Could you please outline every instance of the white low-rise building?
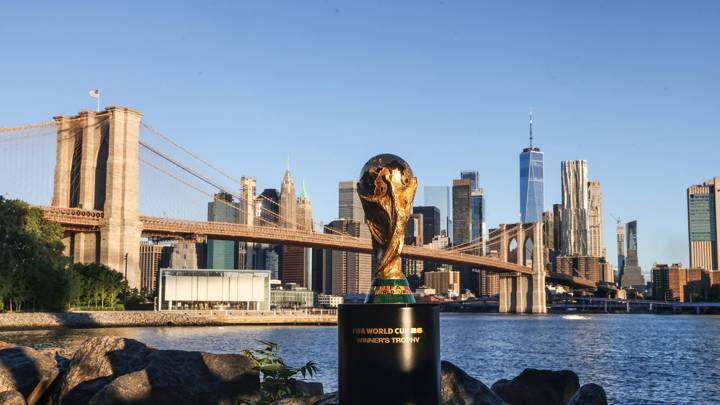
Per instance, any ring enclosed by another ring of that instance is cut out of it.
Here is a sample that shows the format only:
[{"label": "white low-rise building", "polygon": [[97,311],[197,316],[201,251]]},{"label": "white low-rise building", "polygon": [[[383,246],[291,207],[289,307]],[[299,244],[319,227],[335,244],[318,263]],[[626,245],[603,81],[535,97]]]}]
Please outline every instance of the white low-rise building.
[{"label": "white low-rise building", "polygon": [[159,275],[159,298],[160,310],[167,309],[227,309],[266,310],[270,309],[270,272],[262,270],[173,269],[161,269]]},{"label": "white low-rise building", "polygon": [[324,308],[337,308],[341,303],[342,305],[344,300],[342,296],[331,295],[327,294],[319,294],[317,298],[318,298],[318,306]]}]

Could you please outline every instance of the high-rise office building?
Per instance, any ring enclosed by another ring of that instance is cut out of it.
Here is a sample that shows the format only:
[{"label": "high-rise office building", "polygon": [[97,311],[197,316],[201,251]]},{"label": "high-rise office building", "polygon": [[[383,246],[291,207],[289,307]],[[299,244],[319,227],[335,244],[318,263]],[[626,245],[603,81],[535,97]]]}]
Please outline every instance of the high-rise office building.
[{"label": "high-rise office building", "polygon": [[[280,257],[280,279],[285,283],[295,283],[303,287],[307,287],[309,281],[307,263],[312,260],[308,258],[308,249],[294,246],[283,246]],[[282,227],[290,229],[296,229],[300,227],[298,220],[298,201],[293,180],[289,169],[287,169],[283,178],[280,189],[279,218]],[[300,216],[305,221],[312,221],[311,213],[307,212],[309,205],[309,198],[304,204],[303,208],[304,212]],[[306,222],[303,226],[307,226]]]},{"label": "high-rise office building", "polygon": [[[236,246],[237,242],[230,240],[220,240],[208,239],[207,246],[207,268],[214,269],[233,269],[237,268]],[[240,219],[240,209],[237,203],[233,202],[233,196],[228,193],[222,192],[215,195],[213,202],[208,203],[208,221],[219,222],[239,223]]]},{"label": "high-rise office building", "polygon": [[688,220],[690,268],[703,268],[707,270],[716,270],[720,268],[720,243],[718,243],[718,229],[720,229],[720,175],[699,185],[694,185],[688,188],[687,193]]},{"label": "high-rise office building", "polygon": [[141,241],[140,246],[139,265],[141,273],[141,292],[148,294],[155,294],[157,287],[159,268],[169,268],[172,249],[171,245],[161,244],[157,244],[147,241]]},{"label": "high-rise office building", "polygon": [[453,180],[452,197],[453,228],[454,237],[453,244],[458,245],[469,242],[472,238],[471,197],[471,180],[467,179],[457,179]]},{"label": "high-rise office building", "polygon": [[563,245],[562,223],[563,215],[563,208],[562,204],[553,204],[553,248],[557,255],[561,253]]},{"label": "high-rise office building", "polygon": [[559,252],[555,248],[555,219],[553,211],[545,211],[542,216],[543,228],[544,255],[545,261],[546,271],[550,271],[551,267],[551,263],[553,263]]},{"label": "high-rise office building", "polygon": [[521,222],[526,223],[541,221],[544,208],[544,196],[543,185],[544,181],[543,166],[544,155],[541,149],[533,146],[532,119],[532,112],[530,115],[530,144],[528,148],[524,148],[519,158],[520,162],[520,204]]},{"label": "high-rise office building", "polygon": [[273,188],[265,189],[263,191],[256,200],[256,225],[261,226],[273,226],[280,223],[279,219],[280,213],[279,209],[280,203],[280,194],[278,190]]},{"label": "high-rise office building", "polygon": [[[453,219],[453,232],[454,236],[453,245],[457,246],[462,244],[471,242],[473,233],[472,230],[472,183],[470,179],[457,179],[453,180],[452,197]],[[463,290],[468,289],[476,292],[479,285],[478,274],[469,266],[455,266],[455,268],[460,274],[460,283]],[[467,250],[466,253],[478,254],[482,252],[479,243],[478,248]]]},{"label": "high-rise office building", "polygon": [[574,276],[582,277],[596,283],[602,281],[610,281],[606,279],[607,269],[609,265],[604,257],[590,256],[557,256],[555,263],[555,271],[558,273]]},{"label": "high-rise office building", "polygon": [[[424,229],[424,216],[420,213],[412,213],[409,217],[405,229],[405,235],[404,242],[406,246],[423,246],[424,242],[424,237],[423,233]],[[402,270],[408,279],[411,290],[416,289],[419,285],[420,278],[423,272],[423,262],[420,260],[406,258],[401,259]]]},{"label": "high-rise office building", "polygon": [[364,212],[362,207],[360,198],[357,192],[357,182],[353,181],[339,181],[339,203],[338,218],[352,220],[362,222],[364,221]]},{"label": "high-rise office building", "polygon": [[461,171],[460,176],[461,179],[466,179],[471,181],[471,185],[470,186],[472,190],[478,190],[480,185],[479,178],[479,172],[477,171]]},{"label": "high-rise office building", "polygon": [[487,232],[485,216],[485,201],[482,189],[472,190],[470,195],[471,201],[471,240],[481,240],[482,242],[478,253],[484,255],[486,251]]},{"label": "high-rise office building", "polygon": [[423,214],[419,213],[412,213],[408,218],[405,228],[405,237],[404,242],[406,245],[419,246],[423,246],[423,238],[424,218]]},{"label": "high-rise office building", "polygon": [[566,256],[573,256],[577,255],[584,256],[589,254],[588,199],[587,160],[572,160],[561,162],[562,192],[562,239],[563,245],[562,254]]},{"label": "high-rise office building", "polygon": [[271,275],[271,279],[279,280],[279,255],[275,250],[271,249],[264,250],[265,260],[265,264],[264,269],[269,270]]},{"label": "high-rise office building", "polygon": [[294,185],[289,168],[287,169],[282,181],[280,191],[280,196],[279,213],[281,224],[283,228],[296,229],[297,209],[297,197]]},{"label": "high-rise office building", "polygon": [[439,271],[432,271],[424,273],[425,279],[425,285],[435,290],[438,295],[456,296],[460,295],[460,274],[456,271],[441,270]]},{"label": "high-rise office building", "polygon": [[495,272],[491,272],[484,270],[480,270],[478,280],[479,278],[479,283],[478,290],[479,296],[484,297],[490,297],[495,296],[499,294],[500,286],[500,275]]},{"label": "high-rise office building", "polygon": [[312,249],[296,246],[286,245],[282,247],[282,252],[280,258],[280,278],[283,283],[294,283],[302,287],[308,287],[311,279],[311,272],[308,268],[308,261],[311,261]]},{"label": "high-rise office building", "polygon": [[[312,290],[313,270],[313,249],[309,248],[285,246],[283,249],[283,260],[281,260],[281,265],[282,281],[285,283],[294,283]],[[303,182],[301,188],[301,192],[296,202],[296,218],[295,223],[298,230],[302,230],[308,232],[313,232],[312,205]]]},{"label": "high-rise office building", "polygon": [[326,255],[324,249],[312,249],[312,271],[309,289],[319,294],[324,292],[325,259]]},{"label": "high-rise office building", "polygon": [[424,243],[429,243],[436,236],[441,235],[441,217],[440,210],[434,206],[416,206],[412,208],[414,214],[422,214],[423,218],[423,231],[422,231]]},{"label": "high-rise office building", "polygon": [[[330,268],[331,273],[330,277],[326,277],[332,285],[331,290],[332,295],[342,295],[350,293],[367,293],[370,287],[372,275],[371,262],[371,255],[353,252],[333,250],[332,253]],[[326,233],[336,233],[347,234],[363,238],[370,238],[370,234],[366,225],[358,221],[346,219],[339,219],[333,221],[327,226]]]},{"label": "high-rise office building", "polygon": [[604,255],[603,236],[603,224],[602,201],[602,195],[599,181],[590,181],[588,184],[588,217],[589,239],[589,255],[598,257]]},{"label": "high-rise office building", "polygon": [[625,229],[620,220],[618,218],[617,223],[616,231],[617,247],[617,267],[618,265],[616,280],[620,280],[624,271],[625,263]]},{"label": "high-rise office building", "polygon": [[632,221],[627,223],[626,229],[627,255],[626,260],[620,282],[622,287],[640,289],[645,289],[645,280],[639,265],[637,236],[637,221]]},{"label": "high-rise office building", "polygon": [[[485,210],[485,201],[483,191],[480,186],[479,171],[461,171],[461,179],[466,180],[470,180],[470,190],[471,234],[471,240],[478,240],[482,238],[485,240],[487,231],[486,227]],[[485,248],[481,249],[481,254],[484,254]]]},{"label": "high-rise office building", "polygon": [[301,191],[300,195],[297,200],[297,218],[296,222],[298,227],[298,229],[310,232],[314,231],[313,223],[312,210],[312,205],[306,190],[304,182],[303,182],[301,187]]},{"label": "high-rise office building", "polygon": [[[273,188],[269,188],[263,190],[256,199],[255,218],[255,222],[256,226],[277,226],[280,222],[279,218],[280,208],[280,194],[278,190]],[[280,280],[280,254],[282,251],[282,246],[277,246],[266,244],[255,244],[254,255],[254,263],[248,263],[248,268],[253,269],[263,269],[271,271],[271,279],[276,280]]]},{"label": "high-rise office building", "polygon": [[452,230],[453,226],[452,221],[451,194],[450,187],[446,186],[424,186],[424,206],[432,206],[437,207],[440,212],[440,234],[443,233],[448,236],[452,243],[453,237]]}]

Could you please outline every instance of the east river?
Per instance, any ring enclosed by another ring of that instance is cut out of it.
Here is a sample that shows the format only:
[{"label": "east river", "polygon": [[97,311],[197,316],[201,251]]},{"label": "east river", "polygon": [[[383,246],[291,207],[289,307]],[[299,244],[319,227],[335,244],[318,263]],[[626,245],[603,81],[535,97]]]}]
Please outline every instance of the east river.
[{"label": "east river", "polygon": [[[570,369],[579,374],[581,384],[593,382],[603,385],[612,404],[701,404],[720,403],[720,316],[670,315],[617,315],[593,314],[530,316],[516,316],[488,314],[441,314],[441,357],[451,361],[489,386],[500,378],[512,378],[525,368]],[[158,327],[0,332],[0,340],[39,347],[55,346],[76,343],[89,336],[112,335],[137,339],[157,348],[208,351],[219,353],[236,353],[246,348],[258,345],[257,339],[277,342],[288,365],[298,366],[311,359],[319,364],[320,371],[317,380],[324,383],[326,391],[336,391],[337,344],[336,327],[240,326],[236,327]]]}]

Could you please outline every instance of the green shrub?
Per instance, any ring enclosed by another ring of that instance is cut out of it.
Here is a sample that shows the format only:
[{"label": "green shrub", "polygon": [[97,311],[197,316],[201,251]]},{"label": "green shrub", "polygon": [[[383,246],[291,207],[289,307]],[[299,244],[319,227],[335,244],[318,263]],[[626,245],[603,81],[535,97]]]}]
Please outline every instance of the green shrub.
[{"label": "green shrub", "polygon": [[261,397],[257,404],[260,405],[268,404],[279,399],[301,397],[302,393],[297,391],[293,380],[295,376],[311,377],[317,373],[317,368],[316,363],[310,361],[300,368],[293,368],[288,366],[280,356],[279,351],[279,347],[276,343],[260,340],[262,347],[259,349],[246,350],[242,353],[251,358],[256,364],[259,371],[260,371],[262,380],[260,389]]}]

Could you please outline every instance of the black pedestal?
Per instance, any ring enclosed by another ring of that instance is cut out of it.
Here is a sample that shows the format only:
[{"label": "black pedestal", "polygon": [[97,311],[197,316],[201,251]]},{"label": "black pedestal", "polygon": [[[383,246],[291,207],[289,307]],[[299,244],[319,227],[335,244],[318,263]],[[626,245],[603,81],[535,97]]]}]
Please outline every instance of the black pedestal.
[{"label": "black pedestal", "polygon": [[339,396],[342,405],[363,404],[422,404],[435,405],[440,403],[440,351],[439,328],[439,306],[431,304],[346,304],[339,307],[338,330],[339,364]]}]

